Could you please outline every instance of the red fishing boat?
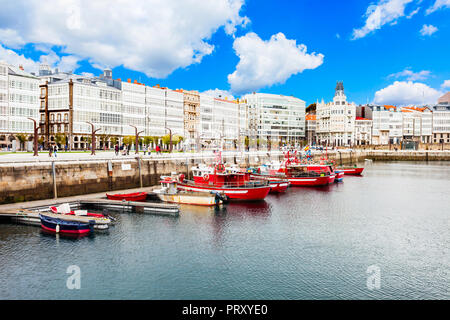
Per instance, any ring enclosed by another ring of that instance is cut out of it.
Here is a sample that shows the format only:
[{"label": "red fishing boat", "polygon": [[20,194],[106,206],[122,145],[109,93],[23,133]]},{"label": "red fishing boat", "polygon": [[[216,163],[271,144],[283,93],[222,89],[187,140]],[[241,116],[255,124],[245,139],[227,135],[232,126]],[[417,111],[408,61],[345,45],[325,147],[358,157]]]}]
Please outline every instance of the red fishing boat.
[{"label": "red fishing boat", "polygon": [[145,192],[135,192],[137,193],[119,194],[106,194],[106,196],[109,200],[130,201],[145,201],[147,197],[147,193]]},{"label": "red fishing boat", "polygon": [[268,194],[271,188],[268,180],[250,180],[250,173],[237,170],[227,170],[223,164],[221,158],[221,154],[219,151],[217,162],[213,167],[203,166],[199,166],[192,168],[193,177],[192,181],[181,179],[177,186],[179,190],[202,192],[209,192],[213,191],[223,193],[230,200],[243,200],[248,201],[263,200]]},{"label": "red fishing boat", "polygon": [[290,185],[289,180],[279,176],[273,176],[258,174],[252,174],[254,173],[250,174],[250,178],[254,180],[264,180],[268,181],[270,188],[269,194],[270,193],[281,193],[286,192],[287,189],[289,185]]},{"label": "red fishing boat", "polygon": [[359,167],[338,167],[339,170],[343,171],[345,175],[361,175],[364,169],[365,168]]}]

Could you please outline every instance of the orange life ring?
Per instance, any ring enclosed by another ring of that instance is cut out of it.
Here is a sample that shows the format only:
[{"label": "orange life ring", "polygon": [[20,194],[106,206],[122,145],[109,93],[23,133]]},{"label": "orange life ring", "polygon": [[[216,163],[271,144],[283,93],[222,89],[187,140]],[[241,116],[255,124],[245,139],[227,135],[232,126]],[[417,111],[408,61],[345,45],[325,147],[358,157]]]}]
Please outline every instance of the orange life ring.
[{"label": "orange life ring", "polygon": [[205,181],[209,181],[209,174],[205,174],[204,176],[203,174],[203,178]]}]

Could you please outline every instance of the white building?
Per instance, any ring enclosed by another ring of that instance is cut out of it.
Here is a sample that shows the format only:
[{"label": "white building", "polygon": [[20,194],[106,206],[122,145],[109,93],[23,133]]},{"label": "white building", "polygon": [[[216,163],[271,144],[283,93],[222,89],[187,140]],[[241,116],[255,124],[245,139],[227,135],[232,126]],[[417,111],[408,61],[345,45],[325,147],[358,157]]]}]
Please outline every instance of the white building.
[{"label": "white building", "polygon": [[122,109],[123,123],[122,134],[135,136],[135,128],[131,127],[134,126],[137,128],[138,132],[143,131],[141,135],[145,135],[146,123],[146,89],[145,85],[141,84],[136,81],[135,80],[133,84],[129,78],[126,82],[121,82],[122,102]]},{"label": "white building", "polygon": [[[183,93],[178,91],[165,88],[165,109],[166,107],[165,116],[165,126],[171,129],[173,135],[184,136],[184,100]],[[166,135],[168,132],[166,129]]]},{"label": "white building", "polygon": [[371,144],[372,140],[372,120],[370,119],[360,117],[356,117],[355,122],[355,144],[358,145],[366,145]]},{"label": "white building", "polygon": [[348,103],[345,97],[343,83],[338,81],[335,91],[335,95],[332,102],[328,103],[321,102],[317,102],[316,108],[317,126],[316,130],[319,144],[329,144],[337,146],[352,145],[354,144],[354,131],[356,112],[356,105],[353,103]]},{"label": "white building", "polygon": [[145,86],[146,92],[146,135],[151,136],[163,136],[169,132],[165,129],[166,125],[166,89],[158,86],[153,87]]},{"label": "white building", "polygon": [[433,143],[450,143],[450,92],[448,92],[438,100],[438,104],[435,106],[433,106]]},{"label": "white building", "polygon": [[291,96],[261,93],[246,94],[243,98],[247,103],[247,112],[248,118],[247,122],[249,130],[248,134],[250,139],[256,138],[263,144],[268,142],[275,143],[279,141],[287,143],[295,144],[305,139],[306,130],[305,127],[305,101]]},{"label": "white building", "polygon": [[39,122],[39,79],[35,76],[24,71],[22,67],[16,67],[0,61],[0,147],[12,146],[15,139],[15,134],[23,133],[26,134],[33,134],[34,130],[33,122],[27,118],[32,118]]}]

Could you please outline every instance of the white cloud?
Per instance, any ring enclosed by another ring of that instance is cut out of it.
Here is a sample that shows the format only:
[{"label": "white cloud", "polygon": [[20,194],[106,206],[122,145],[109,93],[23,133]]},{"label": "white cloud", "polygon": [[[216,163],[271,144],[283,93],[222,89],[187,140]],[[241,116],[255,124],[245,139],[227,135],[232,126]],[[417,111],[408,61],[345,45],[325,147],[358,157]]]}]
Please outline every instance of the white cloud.
[{"label": "white cloud", "polygon": [[25,41],[20,36],[17,32],[16,30],[8,29],[0,29],[0,41],[7,46],[14,49],[17,49],[21,47],[25,44]]},{"label": "white cloud", "polygon": [[421,28],[420,32],[422,35],[423,36],[429,36],[438,31],[438,28],[432,25],[423,25],[422,30]]},{"label": "white cloud", "polygon": [[405,17],[408,19],[410,19],[419,12],[421,8],[419,6],[418,8],[414,10],[409,14]]},{"label": "white cloud", "polygon": [[37,62],[32,59],[27,58],[23,55],[18,55],[15,51],[5,48],[1,45],[0,46],[0,61],[3,61],[12,65],[17,66],[22,65],[27,72],[38,72],[39,68],[39,62]]},{"label": "white cloud", "polygon": [[365,16],[367,18],[364,26],[358,29],[354,29],[352,38],[353,40],[365,37],[368,34],[376,30],[381,28],[384,24],[396,24],[396,20],[401,17],[405,15],[404,11],[407,4],[414,0],[380,0],[377,5],[370,5],[367,10]]},{"label": "white cloud", "polygon": [[202,92],[203,94],[211,96],[216,98],[220,98],[224,99],[225,97],[229,100],[234,100],[235,98],[232,93],[226,90],[217,89],[216,87],[216,89],[212,89]]},{"label": "white cloud", "polygon": [[47,55],[41,55],[39,61],[27,58],[23,55],[17,54],[14,50],[8,49],[4,47],[0,44],[0,60],[4,61],[12,65],[17,66],[22,65],[27,72],[31,72],[38,73],[40,63],[44,62],[48,64],[53,68],[57,68],[61,71],[71,71],[75,70],[78,66],[78,61],[81,60],[77,57],[72,55],[58,56],[54,51],[50,50]]},{"label": "white cloud", "polygon": [[402,106],[411,105],[434,104],[436,103],[438,98],[443,95],[443,93],[422,83],[414,82],[410,81],[406,82],[400,81],[395,81],[394,83],[380,90],[375,93],[374,103],[385,105],[393,105]]},{"label": "white cloud", "polygon": [[441,86],[443,88],[450,88],[450,80],[445,80]]},{"label": "white cloud", "polygon": [[404,78],[409,81],[411,81],[424,80],[430,76],[431,72],[427,70],[423,70],[419,72],[414,72],[406,68],[406,69],[400,72],[389,75],[388,78],[392,77],[397,78]]},{"label": "white cloud", "polygon": [[442,8],[450,8],[450,0],[436,0],[434,4],[429,8],[426,11],[426,13],[427,15],[438,10]]},{"label": "white cloud", "polygon": [[282,32],[274,35],[267,41],[262,40],[256,33],[249,33],[234,40],[233,47],[240,60],[237,65],[236,69],[233,73],[228,75],[228,81],[231,87],[232,93],[243,93],[257,90],[264,87],[283,83],[291,76],[302,72],[306,69],[315,69],[323,63],[324,55],[313,53],[308,54],[306,45],[301,44],[297,45],[296,40],[288,40]]},{"label": "white cloud", "polygon": [[[32,0],[17,0],[4,3],[0,12],[1,27],[11,35],[18,33],[21,37],[16,46],[23,42],[61,47],[64,53],[88,60],[93,65],[106,65],[112,68],[121,65],[127,68],[145,72],[148,76],[162,78],[179,68],[183,68],[201,61],[204,56],[213,53],[214,45],[209,42],[213,34],[222,26],[228,35],[233,35],[237,27],[246,25],[250,19],[239,14],[245,0],[145,0],[112,1],[102,0],[50,0],[46,1]],[[6,42],[0,36],[0,42],[9,47],[12,43],[10,36]]]}]

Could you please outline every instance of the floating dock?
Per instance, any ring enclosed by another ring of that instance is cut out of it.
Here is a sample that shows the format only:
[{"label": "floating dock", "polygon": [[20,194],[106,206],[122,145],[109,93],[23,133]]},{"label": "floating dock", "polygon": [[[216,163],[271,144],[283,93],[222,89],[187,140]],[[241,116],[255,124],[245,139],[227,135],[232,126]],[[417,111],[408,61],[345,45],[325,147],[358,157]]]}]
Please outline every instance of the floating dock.
[{"label": "floating dock", "polygon": [[[148,214],[175,217],[179,216],[179,205],[153,202],[116,201],[118,200],[100,199],[86,199],[84,200],[80,200],[68,202],[56,201],[49,200],[49,204],[23,208],[9,209],[0,209],[0,218],[7,218],[18,223],[30,225],[40,226],[40,220],[39,213],[50,213],[50,206],[57,205],[64,203],[68,203],[71,210],[77,210],[85,208],[100,210],[107,210],[116,213],[130,213],[134,212],[140,214]],[[103,218],[95,219],[88,217],[78,216],[73,218],[81,220],[87,219],[96,221],[95,228],[98,229],[107,229],[112,220]]]},{"label": "floating dock", "polygon": [[101,209],[108,209],[117,212],[126,212],[147,213],[157,215],[179,217],[179,206],[174,204],[161,203],[151,202],[145,202],[123,201],[104,199],[89,199],[87,200],[79,200],[79,204],[90,208]]}]

